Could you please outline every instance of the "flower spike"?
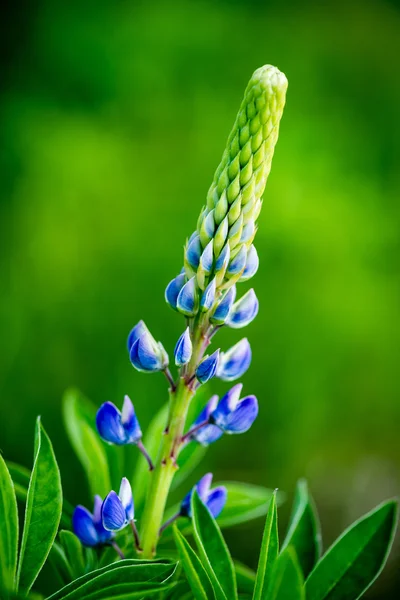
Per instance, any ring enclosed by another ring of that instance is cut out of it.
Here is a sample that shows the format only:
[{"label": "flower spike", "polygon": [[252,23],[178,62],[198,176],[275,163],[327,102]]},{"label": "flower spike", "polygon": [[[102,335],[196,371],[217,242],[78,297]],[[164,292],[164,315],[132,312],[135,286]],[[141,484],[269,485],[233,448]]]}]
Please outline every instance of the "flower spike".
[{"label": "flower spike", "polygon": [[225,381],[232,381],[239,378],[246,372],[250,365],[252,356],[251,352],[251,348],[247,338],[244,338],[232,347],[225,353],[221,353],[216,376]]}]

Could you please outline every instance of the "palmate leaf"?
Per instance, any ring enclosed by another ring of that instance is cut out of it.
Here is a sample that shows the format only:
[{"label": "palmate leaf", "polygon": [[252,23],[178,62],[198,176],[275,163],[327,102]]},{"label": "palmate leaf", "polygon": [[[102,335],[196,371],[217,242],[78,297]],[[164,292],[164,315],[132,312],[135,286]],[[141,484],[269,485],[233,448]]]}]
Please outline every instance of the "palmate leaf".
[{"label": "palmate leaf", "polygon": [[174,538],[178,551],[180,560],[188,582],[191,588],[193,596],[196,600],[211,600],[215,597],[210,580],[199,558],[175,525],[174,528]]},{"label": "palmate leaf", "polygon": [[271,498],[266,519],[260,554],[254,590],[253,600],[262,600],[266,598],[268,586],[271,578],[274,566],[278,556],[279,549],[279,545],[277,521],[276,496],[276,492],[274,492]]},{"label": "palmate leaf", "polygon": [[290,545],[295,548],[297,557],[303,573],[304,579],[308,576],[320,557],[322,548],[320,526],[314,502],[308,490],[307,482],[301,479],[297,484],[295,496],[287,533],[282,546],[282,551]]},{"label": "palmate leaf", "polygon": [[361,597],[365,591],[375,580],[381,571],[385,563],[393,541],[397,519],[397,501],[388,501],[380,505],[351,525],[336,541],[327,551],[308,578],[305,585],[307,600],[355,600]]},{"label": "palmate leaf", "polygon": [[39,417],[36,424],[34,462],[27,497],[24,525],[17,575],[17,586],[20,591],[28,592],[40,571],[49,553],[57,532],[62,512],[62,491],[60,475],[51,442],[42,425]]},{"label": "palmate leaf", "polygon": [[0,588],[4,588],[2,592],[4,595],[13,589],[17,562],[18,540],[18,518],[17,505],[13,482],[4,460],[0,454]]},{"label": "palmate leaf", "polygon": [[293,547],[289,547],[281,553],[275,562],[271,575],[266,595],[262,596],[265,600],[306,600],[303,578],[300,566],[295,551]]},{"label": "palmate leaf", "polygon": [[195,490],[192,495],[191,504],[193,527],[193,533],[202,563],[210,578],[214,591],[216,599],[222,599],[233,600],[237,599],[236,580],[234,566],[229,551],[216,521],[212,516],[208,509],[203,503]]},{"label": "palmate leaf", "polygon": [[77,579],[49,597],[48,600],[97,600],[105,600],[117,598],[127,600],[145,597],[152,597],[174,585],[174,576],[177,564],[167,561],[123,560],[92,572]]}]

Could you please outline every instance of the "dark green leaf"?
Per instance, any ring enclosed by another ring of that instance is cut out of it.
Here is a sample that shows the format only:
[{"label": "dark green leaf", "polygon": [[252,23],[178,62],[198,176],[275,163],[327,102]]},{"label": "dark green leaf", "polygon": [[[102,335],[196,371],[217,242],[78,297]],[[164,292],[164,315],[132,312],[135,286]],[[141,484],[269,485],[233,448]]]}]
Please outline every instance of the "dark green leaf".
[{"label": "dark green leaf", "polygon": [[234,567],[236,576],[237,586],[240,599],[240,594],[247,594],[252,597],[256,578],[256,573],[251,569],[238,561],[234,560]]},{"label": "dark green leaf", "polygon": [[228,549],[217,523],[199,497],[197,491],[193,492],[191,505],[194,537],[198,548],[201,560],[211,580],[214,590],[216,598],[226,598],[229,600],[237,599],[236,581],[233,563]]},{"label": "dark green leaf", "polygon": [[117,598],[139,598],[158,593],[167,588],[173,583],[173,576],[177,566],[168,562],[152,561],[123,560],[80,577],[51,596],[48,600],[95,600],[105,600]]},{"label": "dark green leaf", "polygon": [[267,589],[279,550],[279,544],[277,523],[276,492],[274,492],[271,498],[266,519],[260,554],[254,591],[253,600],[261,600],[266,598]]},{"label": "dark green leaf", "polygon": [[355,600],[361,597],[365,591],[379,575],[385,563],[392,544],[397,520],[397,503],[393,501],[388,501],[379,506],[350,526],[336,541],[328,550],[307,579],[306,584],[307,600]]},{"label": "dark green leaf", "polygon": [[187,579],[191,588],[193,595],[196,600],[209,600],[214,598],[213,589],[208,576],[200,560],[184,537],[175,526],[174,529],[174,536],[180,559]]},{"label": "dark green leaf", "polygon": [[70,531],[62,530],[59,534],[60,541],[64,550],[67,560],[74,578],[80,577],[85,574],[85,562],[82,545],[78,538]]},{"label": "dark green leaf", "polygon": [[0,584],[6,589],[11,591],[13,588],[17,562],[18,532],[18,518],[17,505],[13,482],[4,460],[0,454]]},{"label": "dark green leaf", "polygon": [[74,578],[64,550],[60,544],[55,541],[52,546],[49,555],[48,559],[51,565],[53,571],[58,581],[58,585],[61,587],[72,581]]},{"label": "dark green leaf", "polygon": [[62,510],[62,490],[59,470],[51,443],[38,417],[36,426],[34,463],[31,475],[25,512],[24,528],[22,538],[17,577],[18,587],[21,591],[29,591],[41,569],[49,553],[58,529]]},{"label": "dark green leaf", "polygon": [[282,545],[282,551],[290,545],[295,548],[297,557],[303,573],[304,579],[308,576],[320,557],[322,548],[320,526],[314,502],[308,491],[308,487],[305,480],[300,480],[297,485],[292,512],[287,533],[284,541]]},{"label": "dark green leaf", "polygon": [[281,553],[275,562],[268,590],[266,595],[262,596],[266,600],[305,600],[305,595],[302,572],[293,547],[289,547]]}]

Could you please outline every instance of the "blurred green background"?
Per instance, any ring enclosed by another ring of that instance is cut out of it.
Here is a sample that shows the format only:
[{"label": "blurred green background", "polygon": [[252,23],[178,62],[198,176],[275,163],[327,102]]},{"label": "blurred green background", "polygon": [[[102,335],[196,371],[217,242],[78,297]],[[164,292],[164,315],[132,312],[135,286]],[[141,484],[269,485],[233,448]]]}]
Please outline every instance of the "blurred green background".
[{"label": "blurred green background", "polygon": [[[124,341],[129,330],[141,317],[171,352],[184,322],[163,303],[164,286],[181,269],[183,240],[192,232],[247,83],[256,67],[271,62],[286,73],[289,80],[288,101],[256,238],[261,267],[252,282],[260,301],[260,315],[245,332],[253,346],[253,364],[244,378],[245,391],[258,394],[261,415],[249,434],[223,440],[208,450],[206,464],[196,470],[189,485],[210,468],[217,478],[239,479],[286,490],[290,501],[297,477],[307,476],[319,508],[327,545],[352,520],[385,498],[400,493],[400,388],[399,365],[400,323],[400,152],[399,8],[393,1],[302,2],[221,0],[152,2],[38,0],[34,3],[9,3],[1,20],[0,181],[0,448],[6,457],[31,466],[34,419],[39,413],[53,441],[61,468],[66,496],[73,502],[89,502],[86,481],[63,431],[60,406],[64,389],[74,384],[97,404],[109,399],[120,404],[125,392],[134,400],[143,428],[167,397],[162,375],[142,376],[129,365]],[[234,555],[254,567],[263,523],[256,522],[227,533]],[[381,579],[367,598],[394,598],[400,587],[397,546]],[[218,339],[224,349],[237,340],[239,332],[224,331]],[[282,531],[288,519],[289,501],[281,510]],[[213,387],[222,392],[227,386],[216,383]]]}]

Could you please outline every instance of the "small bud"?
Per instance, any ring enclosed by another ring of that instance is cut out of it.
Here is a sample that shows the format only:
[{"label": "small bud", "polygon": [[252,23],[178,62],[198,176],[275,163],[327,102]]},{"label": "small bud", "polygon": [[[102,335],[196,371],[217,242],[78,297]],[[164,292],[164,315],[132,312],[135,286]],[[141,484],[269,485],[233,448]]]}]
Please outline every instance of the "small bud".
[{"label": "small bud", "polygon": [[203,220],[199,232],[201,243],[204,248],[212,239],[214,235],[215,230],[214,213],[214,209],[207,214],[208,215],[203,217]]},{"label": "small bud", "polygon": [[215,256],[219,256],[226,242],[227,237],[229,228],[228,222],[228,218],[226,216],[218,227],[214,239],[214,248]]},{"label": "small bud", "polygon": [[206,356],[198,366],[196,370],[196,376],[200,383],[205,383],[211,379],[216,373],[217,368],[219,359],[220,350],[219,349],[209,356]]},{"label": "small bud", "polygon": [[247,255],[247,249],[245,244],[243,244],[238,252],[235,257],[231,260],[227,270],[227,273],[232,276],[233,275],[237,275],[243,271],[245,267],[246,263]]},{"label": "small bud", "polygon": [[241,214],[238,219],[236,221],[231,227],[229,231],[229,244],[232,251],[239,243],[242,235],[243,227],[243,218]]},{"label": "small bud", "polygon": [[251,289],[233,305],[225,322],[225,324],[232,328],[237,329],[244,327],[253,321],[258,314],[259,304],[255,293],[253,289]]},{"label": "small bud", "polygon": [[133,345],[141,336],[144,332],[148,331],[147,327],[146,326],[143,321],[144,320],[140,320],[133,328],[129,334],[127,341],[127,345],[128,351],[130,351]]},{"label": "small bud", "polygon": [[211,309],[214,304],[215,300],[216,292],[216,282],[215,277],[208,285],[201,298],[200,305],[200,309],[202,312],[206,312]]},{"label": "small bud", "polygon": [[210,241],[205,248],[200,258],[200,265],[205,274],[209,275],[212,269],[213,265],[213,243],[214,242]]},{"label": "small bud", "polygon": [[212,477],[212,473],[207,473],[184,498],[181,504],[180,512],[181,516],[191,517],[191,501],[194,490],[196,490],[200,498],[210,511],[214,518],[217,518],[222,511],[227,501],[227,491],[225,487],[221,486],[211,489]]},{"label": "small bud", "polygon": [[251,348],[247,338],[244,338],[235,345],[229,349],[226,353],[222,353],[218,364],[217,373],[217,377],[225,381],[232,381],[242,376],[246,372],[250,365],[251,361]]},{"label": "small bud", "polygon": [[128,479],[123,476],[118,496],[115,491],[111,491],[104,500],[102,507],[102,523],[104,528],[108,531],[118,531],[124,528],[129,523],[134,520],[134,507],[131,487]]},{"label": "small bud", "polygon": [[197,269],[200,261],[200,257],[202,250],[200,239],[199,235],[195,234],[197,235],[192,236],[187,246],[185,255],[187,263],[194,269]]},{"label": "small bud", "polygon": [[177,310],[177,299],[180,291],[184,285],[186,277],[184,273],[181,273],[170,282],[167,287],[165,291],[165,299],[168,304],[175,310]]},{"label": "small bud", "polygon": [[258,414],[258,402],[256,396],[248,396],[240,400],[240,395],[242,388],[242,384],[239,384],[230,389],[220,401],[217,407],[210,416],[210,422],[221,428],[225,433],[232,434],[237,434],[246,432],[252,425]]},{"label": "small bud", "polygon": [[92,513],[82,505],[78,505],[73,512],[72,523],[74,533],[85,546],[92,547],[98,546],[109,543],[114,536],[113,532],[107,530],[103,527],[101,510],[103,502],[102,498],[97,495],[94,498],[94,508]]},{"label": "small bud", "polygon": [[246,264],[245,268],[240,278],[240,281],[246,281],[253,277],[257,271],[259,266],[259,260],[257,252],[255,246],[251,245],[247,253]]},{"label": "small bud", "polygon": [[230,247],[228,242],[222,250],[218,257],[216,261],[215,270],[215,277],[217,281],[217,286],[221,285],[228,267],[230,259]]},{"label": "small bud", "polygon": [[143,321],[138,324],[141,325],[140,331],[142,331],[141,335],[133,344],[130,350],[130,359],[134,367],[138,370],[144,372],[156,372],[165,369],[168,365],[168,357],[161,343],[157,343],[146,326]]},{"label": "small bud", "polygon": [[194,316],[197,312],[198,306],[198,297],[195,280],[195,277],[192,277],[182,288],[178,296],[177,301],[177,310],[187,316],[190,317]]},{"label": "small bud", "polygon": [[174,353],[176,366],[180,367],[186,364],[190,361],[192,354],[192,344],[189,327],[185,331],[180,337],[175,347]]},{"label": "small bud", "polygon": [[213,314],[210,318],[210,322],[219,325],[223,325],[230,311],[236,295],[236,286],[234,285],[230,288],[229,288],[220,302],[217,306]]},{"label": "small bud", "polygon": [[96,415],[96,424],[99,435],[106,442],[117,445],[134,444],[138,443],[142,439],[142,434],[138,420],[135,414],[134,408],[130,399],[126,394],[124,401],[122,414],[113,403],[109,402],[103,403]]}]

